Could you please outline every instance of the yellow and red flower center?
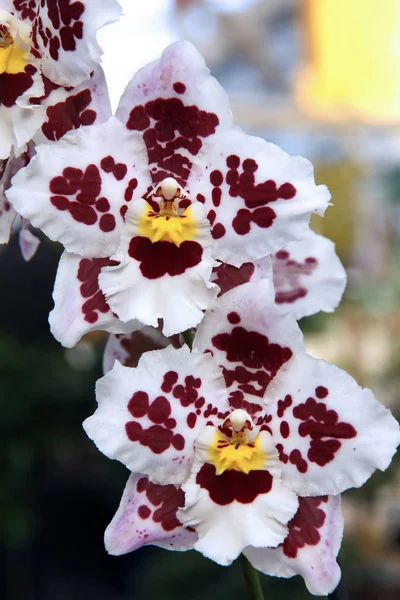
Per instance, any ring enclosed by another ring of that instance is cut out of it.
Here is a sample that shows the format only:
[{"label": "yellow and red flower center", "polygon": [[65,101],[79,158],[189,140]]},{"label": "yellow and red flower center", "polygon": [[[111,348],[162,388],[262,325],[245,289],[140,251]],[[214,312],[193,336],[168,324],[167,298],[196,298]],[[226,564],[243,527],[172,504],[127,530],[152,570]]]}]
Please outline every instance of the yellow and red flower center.
[{"label": "yellow and red flower center", "polygon": [[214,465],[216,471],[216,475],[220,475],[226,471],[233,470],[247,474],[251,471],[258,470],[265,468],[266,460],[266,455],[262,448],[260,435],[257,435],[253,440],[249,439],[249,431],[253,429],[251,417],[244,411],[239,409],[232,412],[230,416],[224,423],[223,428],[228,428],[232,430],[231,438],[216,430],[214,438],[208,450],[208,462]]},{"label": "yellow and red flower center", "polygon": [[147,238],[153,243],[163,241],[172,243],[178,247],[184,242],[193,240],[196,236],[197,230],[196,224],[192,214],[191,206],[187,207],[180,215],[178,208],[177,203],[184,198],[182,189],[176,181],[172,178],[165,178],[156,189],[155,196],[161,197],[161,204],[159,212],[155,212],[150,205],[146,206],[144,213],[139,222],[139,229],[140,235]]},{"label": "yellow and red flower center", "polygon": [[15,39],[6,24],[0,24],[0,74],[6,73],[13,74],[24,72],[25,67],[28,63],[28,59],[26,49]]}]

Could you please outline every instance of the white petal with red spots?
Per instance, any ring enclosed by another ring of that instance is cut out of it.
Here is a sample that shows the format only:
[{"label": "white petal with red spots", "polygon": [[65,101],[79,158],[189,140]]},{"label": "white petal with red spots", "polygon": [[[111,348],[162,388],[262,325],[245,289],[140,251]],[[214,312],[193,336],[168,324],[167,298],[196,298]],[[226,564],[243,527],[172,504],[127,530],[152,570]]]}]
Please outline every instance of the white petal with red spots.
[{"label": "white petal with red spots", "polygon": [[138,322],[132,322],[124,323],[115,316],[106,302],[98,284],[98,277],[102,266],[109,263],[109,259],[89,259],[65,252],[60,259],[54,287],[53,296],[55,306],[49,317],[51,331],[55,338],[68,348],[75,345],[83,335],[94,330],[104,330],[113,333],[121,333],[130,332],[143,326]]},{"label": "white petal with red spots", "polygon": [[266,392],[265,400],[267,412],[273,416],[269,425],[281,456],[283,480],[300,495],[338,494],[350,487],[360,487],[376,469],[386,470],[400,441],[399,425],[389,410],[377,402],[371,390],[361,388],[350,375],[335,366],[299,353],[292,361],[285,372],[279,371]]},{"label": "white petal with red spots", "polygon": [[193,442],[206,422],[223,419],[228,413],[228,406],[221,372],[210,357],[191,353],[185,346],[178,350],[168,347],[163,350],[143,353],[137,368],[125,367],[116,362],[113,369],[97,383],[96,394],[99,406],[95,414],[84,422],[84,427],[88,435],[103,453],[122,462],[132,471],[148,474],[153,482],[163,485],[171,483],[179,485],[188,477],[193,456]]},{"label": "white petal with red spots", "polygon": [[241,267],[237,267],[224,263],[220,263],[213,270],[212,280],[219,286],[220,290],[219,295],[223,294],[238,286],[251,281],[257,281],[261,279],[272,280],[272,262],[270,257],[264,257],[258,261],[242,263]]},{"label": "white petal with red spots", "polygon": [[[14,41],[8,46],[1,49],[2,55],[2,62],[0,76],[0,159],[5,159],[10,155],[13,144],[17,152],[31,139],[42,123],[44,118],[44,111],[42,107],[31,103],[30,99],[42,96],[44,92],[44,87],[40,72],[40,61],[29,53],[30,26],[4,10],[0,10],[0,24]],[[4,53],[9,52],[10,48],[12,53],[3,63]]]},{"label": "white petal with red spots", "polygon": [[156,545],[171,550],[190,550],[197,539],[196,533],[183,527],[177,519],[176,514],[178,507],[184,504],[184,492],[173,485],[161,486],[151,483],[147,477],[142,475],[131,474],[128,480],[117,512],[105,532],[105,545],[108,552],[113,555],[120,555],[130,552],[148,544]]},{"label": "white petal with red spots", "polygon": [[168,176],[172,176],[184,187],[188,178],[192,163],[208,137],[231,126],[232,116],[227,95],[206,66],[203,58],[189,42],[178,42],[166,48],[160,59],[139,70],[128,85],[121,99],[116,115],[129,129],[141,132],[146,144],[151,172],[155,184]]},{"label": "white petal with red spots", "polygon": [[223,262],[237,266],[273,253],[293,240],[302,238],[307,232],[311,213],[323,214],[329,203],[330,195],[326,187],[315,185],[313,167],[307,159],[300,157],[291,157],[280,148],[259,138],[247,136],[239,127],[214,136],[207,141],[193,161],[193,166],[187,186],[193,197],[203,197],[212,228],[212,235],[214,239],[214,257]]},{"label": "white petal with red spots", "polygon": [[252,470],[247,474],[230,468],[217,476],[214,464],[205,461],[207,455],[202,446],[206,446],[208,441],[208,432],[203,430],[195,442],[196,457],[189,480],[182,486],[185,496],[185,507],[176,513],[183,524],[194,528],[199,538],[193,547],[221,565],[230,565],[247,546],[263,547],[267,546],[275,547],[285,539],[288,531],[286,525],[296,512],[298,507],[297,495],[281,484],[279,459],[270,435],[266,432],[261,432],[262,441],[261,446],[266,458],[264,466],[258,470]]},{"label": "white petal with red spots", "polygon": [[34,148],[33,144],[28,144],[23,153],[16,157],[13,151],[8,159],[0,162],[0,243],[4,243],[8,242],[10,235],[12,226],[16,218],[17,214],[10,202],[6,196],[6,192],[10,186],[12,177],[22,168],[27,164],[34,153]]},{"label": "white petal with red spots", "polygon": [[158,319],[163,319],[163,333],[167,336],[173,335],[197,325],[203,316],[203,312],[218,292],[217,286],[209,281],[214,263],[212,252],[208,221],[204,218],[204,207],[199,203],[191,204],[191,211],[196,228],[196,233],[190,241],[184,241],[179,247],[167,241],[153,243],[146,237],[141,237],[139,223],[147,204],[146,200],[140,199],[133,203],[126,215],[120,243],[116,253],[111,257],[118,265],[104,268],[99,278],[100,287],[113,311],[124,321],[136,319],[147,325],[158,326]]},{"label": "white petal with red spots", "polygon": [[[46,116],[40,130],[34,135],[35,144],[45,143],[58,140],[69,131],[76,129],[81,126],[86,126],[107,121],[112,114],[106,81],[102,68],[98,66],[89,79],[72,89],[56,86],[45,98],[41,99],[41,105],[46,109]],[[48,87],[52,87],[51,82],[47,82]]]},{"label": "white petal with red spots", "polygon": [[335,252],[335,246],[330,240],[314,233],[310,230],[303,240],[292,242],[273,256],[273,274],[275,290],[275,301],[280,312],[290,312],[297,319],[314,314],[320,311],[331,312],[337,307],[343,294],[346,283],[346,272]]},{"label": "white petal with red spots", "polygon": [[273,278],[275,289],[275,301],[278,312],[291,314],[297,319],[322,311],[331,312],[336,308],[342,296],[346,283],[346,272],[335,252],[334,244],[328,239],[316,234],[310,230],[302,240],[292,242],[270,257],[266,257],[254,262],[246,262],[240,267],[222,263],[213,270],[213,281],[217,283],[223,293],[250,281]]},{"label": "white petal with red spots", "polygon": [[[42,0],[37,9],[37,17],[33,19],[33,48],[41,56],[42,68],[44,75],[59,85],[68,86],[74,86],[88,78],[100,60],[102,51],[96,39],[97,31],[106,24],[117,20],[122,13],[122,9],[116,0],[56,0]],[[21,5],[27,4],[22,1],[17,3]]]},{"label": "white petal with red spots", "polygon": [[12,226],[16,217],[16,213],[10,203],[4,196],[2,199],[0,195],[0,244],[7,243],[9,240]]},{"label": "white petal with red spots", "polygon": [[[138,331],[126,334],[111,334],[108,339],[105,348],[103,356],[103,369],[104,375],[113,368],[116,360],[125,366],[136,367],[143,352],[165,348],[171,343],[171,339],[163,335],[159,329],[145,326]],[[174,347],[180,347],[180,344]]]},{"label": "white petal with red spots", "polygon": [[[68,251],[92,258],[109,257],[117,248],[124,221],[123,215],[135,189],[139,197],[148,190],[149,180],[146,163],[146,153],[141,137],[137,134],[127,131],[117,119],[112,118],[105,123],[80,128],[67,134],[56,144],[44,144],[37,147],[37,155],[28,167],[20,171],[13,181],[13,186],[8,195],[15,208],[35,226],[43,230],[51,239],[61,241]],[[31,193],[26,194],[27,187]]]},{"label": "white petal with red spots", "polygon": [[14,159],[10,157],[8,160],[0,161],[0,244],[7,243],[9,239],[12,226],[16,216],[16,213],[12,206],[5,195],[5,191],[9,186],[12,169],[12,163]]},{"label": "white petal with red spots", "polygon": [[299,498],[299,509],[289,524],[289,534],[283,543],[277,549],[265,548],[248,548],[244,550],[244,554],[257,569],[268,575],[287,578],[300,574],[304,579],[309,592],[316,595],[326,595],[332,592],[338,584],[340,579],[340,568],[336,561],[343,534],[343,518],[340,506],[340,496],[326,496],[313,498]]},{"label": "white petal with red spots", "polygon": [[[201,352],[211,352],[216,363],[222,367],[229,395],[230,404],[234,408],[243,408],[252,415],[263,410],[262,400],[266,390],[278,371],[286,372],[294,354],[298,352],[304,352],[302,332],[290,315],[278,315],[275,308],[273,284],[269,279],[242,285],[225,294],[213,304],[200,325],[194,341],[194,347]],[[262,424],[256,420],[257,426]]]}]

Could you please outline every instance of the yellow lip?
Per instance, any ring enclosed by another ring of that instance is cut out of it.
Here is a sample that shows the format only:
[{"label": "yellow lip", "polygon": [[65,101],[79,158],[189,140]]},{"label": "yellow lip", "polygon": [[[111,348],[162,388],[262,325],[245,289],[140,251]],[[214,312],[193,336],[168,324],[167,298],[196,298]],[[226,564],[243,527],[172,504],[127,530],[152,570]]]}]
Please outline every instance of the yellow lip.
[{"label": "yellow lip", "polygon": [[23,72],[28,62],[28,56],[26,51],[12,36],[5,25],[0,25],[0,74],[4,73],[15,74]]},{"label": "yellow lip", "polygon": [[150,239],[152,243],[163,241],[167,241],[172,243],[179,247],[181,243],[195,239],[197,231],[196,224],[193,218],[192,211],[190,205],[180,216],[173,201],[165,201],[164,199],[159,213],[154,212],[149,204],[147,205],[143,214],[139,221],[139,234]]},{"label": "yellow lip", "polygon": [[234,433],[231,440],[228,440],[218,429],[208,452],[208,461],[215,466],[217,475],[221,474],[227,470],[234,470],[243,472],[247,475],[250,471],[265,468],[266,457],[265,452],[261,449],[260,436],[257,436],[253,442],[248,442],[246,436],[243,431],[238,434]]}]

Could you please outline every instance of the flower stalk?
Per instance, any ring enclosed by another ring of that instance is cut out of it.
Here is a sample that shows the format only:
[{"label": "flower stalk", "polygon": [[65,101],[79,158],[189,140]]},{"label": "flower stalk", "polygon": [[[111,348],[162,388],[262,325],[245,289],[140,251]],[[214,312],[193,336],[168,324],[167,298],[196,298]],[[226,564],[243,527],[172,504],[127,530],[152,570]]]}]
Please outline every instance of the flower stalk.
[{"label": "flower stalk", "polygon": [[242,553],[239,558],[246,583],[246,588],[247,586],[249,600],[264,600],[264,597],[258,571],[254,568],[245,556]]}]

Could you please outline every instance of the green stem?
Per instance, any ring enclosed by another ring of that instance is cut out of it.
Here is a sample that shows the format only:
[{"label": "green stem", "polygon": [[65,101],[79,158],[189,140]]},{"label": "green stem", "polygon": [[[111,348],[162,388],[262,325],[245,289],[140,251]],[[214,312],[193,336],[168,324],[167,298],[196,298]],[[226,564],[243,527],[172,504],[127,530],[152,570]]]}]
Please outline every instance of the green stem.
[{"label": "green stem", "polygon": [[264,597],[258,572],[251,564],[243,554],[241,554],[240,559],[241,564],[248,592],[249,600],[264,600]]},{"label": "green stem", "polygon": [[188,346],[191,350],[192,349],[194,337],[195,335],[195,331],[192,327],[191,329],[187,329],[186,331],[182,332],[182,336],[185,342]]}]

